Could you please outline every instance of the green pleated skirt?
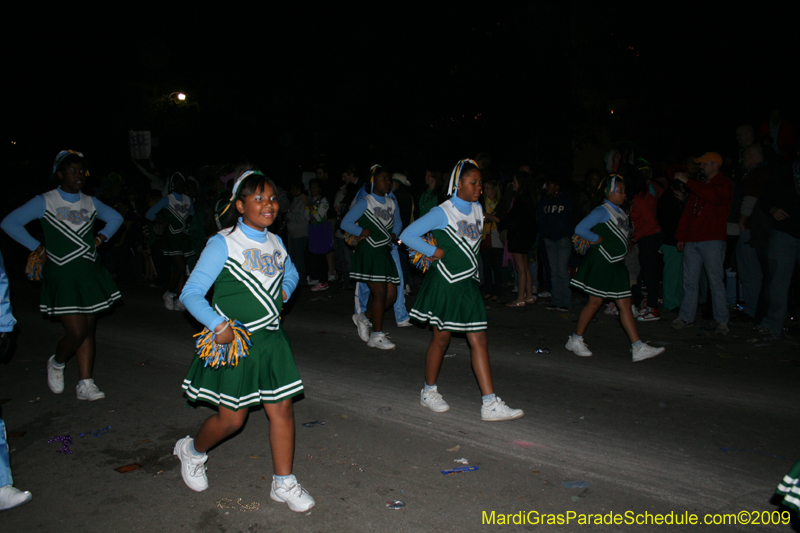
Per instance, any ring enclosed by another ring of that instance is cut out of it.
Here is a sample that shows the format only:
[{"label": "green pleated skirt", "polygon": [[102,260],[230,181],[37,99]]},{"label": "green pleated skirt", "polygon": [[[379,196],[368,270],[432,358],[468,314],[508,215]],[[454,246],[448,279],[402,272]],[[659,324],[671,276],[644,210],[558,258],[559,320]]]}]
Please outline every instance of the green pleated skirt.
[{"label": "green pleated skirt", "polygon": [[252,345],[248,356],[240,359],[237,365],[214,368],[205,365],[205,360],[195,356],[182,387],[187,397],[193,401],[201,401],[235,410],[265,403],[277,403],[302,393],[304,388],[291,351],[291,347],[286,332],[282,328],[275,331],[263,329],[253,332],[251,336]]},{"label": "green pleated skirt", "polygon": [[440,330],[458,332],[474,332],[487,330],[487,316],[477,280],[471,278],[450,284],[436,270],[429,270],[424,277],[423,282],[416,300],[409,314],[413,319],[436,326]]},{"label": "green pleated skirt", "polygon": [[60,266],[50,261],[45,261],[42,273],[42,285],[40,301],[40,312],[54,316],[76,314],[95,314],[110,308],[114,302],[120,299],[121,295],[111,276],[107,270],[99,261],[93,261],[83,258],[78,258]]},{"label": "green pleated skirt", "polygon": [[624,260],[612,263],[603,257],[597,246],[592,246],[583,259],[575,276],[571,281],[570,285],[583,291],[590,295],[608,299],[623,299],[631,297],[630,280]]},{"label": "green pleated skirt", "polygon": [[367,282],[399,284],[400,280],[396,265],[391,255],[390,245],[382,246],[375,248],[368,244],[365,239],[357,244],[351,266],[350,275],[350,279]]}]

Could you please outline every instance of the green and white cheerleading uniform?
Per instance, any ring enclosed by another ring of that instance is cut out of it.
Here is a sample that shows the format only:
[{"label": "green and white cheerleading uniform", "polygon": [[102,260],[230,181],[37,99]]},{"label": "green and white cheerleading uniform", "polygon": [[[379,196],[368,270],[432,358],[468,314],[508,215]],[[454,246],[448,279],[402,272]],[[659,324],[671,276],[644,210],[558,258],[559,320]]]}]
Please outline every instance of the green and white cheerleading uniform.
[{"label": "green and white cheerleading uniform", "polygon": [[[357,202],[342,221],[342,229],[358,236],[361,228],[370,230],[370,236],[358,242],[355,250],[350,272],[350,279],[366,282],[400,284],[400,279],[396,265],[391,255],[392,233],[396,231],[395,227],[397,210],[397,205],[395,200],[387,195],[381,198],[386,203],[381,203],[379,199],[373,194],[369,194]],[[363,208],[363,214],[358,215]]]},{"label": "green and white cheerleading uniform", "polygon": [[[625,213],[606,201],[590,213],[584,220],[594,217],[602,221],[591,227],[591,232],[603,238],[601,243],[591,245],[570,284],[590,295],[610,299],[631,298],[629,274],[624,262],[628,249],[628,219]],[[589,236],[582,235],[578,234],[585,239]],[[598,239],[592,238],[590,242]]]},{"label": "green and white cheerleading uniform", "polygon": [[162,212],[168,224],[163,233],[163,256],[180,256],[189,257],[195,254],[189,235],[189,218],[194,213],[192,199],[188,195],[172,192],[163,198],[148,211],[145,216],[149,220],[155,220],[157,213]]},{"label": "green and white cheerleading uniform", "polygon": [[787,507],[793,509],[800,517],[800,461],[798,461],[784,477],[778,487],[776,493],[783,497],[781,503]]},{"label": "green and white cheerleading uniform", "polygon": [[434,247],[421,246],[417,248],[409,240],[431,230],[437,246],[444,251],[444,258],[432,262],[431,267],[425,274],[421,288],[410,314],[411,318],[434,325],[442,331],[471,332],[487,330],[487,318],[485,308],[480,294],[478,276],[478,257],[483,231],[483,210],[477,202],[467,202],[455,196],[432,210],[426,215],[409,226],[400,238],[411,248],[418,249],[430,256],[435,251]]},{"label": "green and white cheerleading uniform", "polygon": [[26,223],[37,218],[41,221],[45,242],[46,260],[43,265],[40,310],[49,315],[95,314],[110,308],[113,303],[121,298],[120,292],[105,267],[100,263],[95,246],[94,224],[100,210],[107,226],[101,233],[109,239],[122,223],[122,217],[116,211],[95,199],[82,193],[66,193],[59,188],[36,197],[10,214],[3,222],[3,228],[16,240],[31,250],[35,250],[40,244],[23,228]]},{"label": "green and white cheerleading uniform", "polygon": [[[239,320],[252,332],[249,355],[239,360],[238,365],[214,368],[205,366],[205,360],[195,357],[182,386],[190,400],[203,401],[235,410],[264,403],[278,403],[303,392],[303,385],[293,358],[289,341],[280,321],[283,303],[282,290],[289,296],[297,284],[297,273],[280,238],[266,231],[260,232],[242,223],[241,218],[234,231],[227,229],[221,231],[209,240],[182,293],[181,300],[194,317],[212,330],[226,319]],[[214,287],[213,309],[204,298],[212,283]]]}]

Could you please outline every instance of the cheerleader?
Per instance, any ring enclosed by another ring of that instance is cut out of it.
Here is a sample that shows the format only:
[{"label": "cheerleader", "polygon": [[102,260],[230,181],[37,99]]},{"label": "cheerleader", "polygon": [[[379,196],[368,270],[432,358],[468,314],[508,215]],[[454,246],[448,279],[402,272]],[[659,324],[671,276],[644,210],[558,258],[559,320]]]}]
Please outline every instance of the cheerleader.
[{"label": "cheerleader", "polygon": [[[274,183],[257,170],[248,170],[239,177],[234,186],[231,202],[235,207],[228,225],[209,240],[180,297],[187,310],[214,335],[214,343],[227,344],[236,341],[229,319],[243,323],[251,332],[249,353],[234,365],[208,366],[202,358],[195,358],[183,384],[186,396],[193,401],[202,401],[218,406],[218,412],[207,419],[194,438],[186,437],[176,443],[174,453],[182,463],[182,477],[188,487],[199,492],[208,489],[206,471],[207,451],[243,427],[250,406],[262,405],[270,422],[269,437],[274,470],[270,496],[274,501],[286,503],[292,511],[303,512],[315,506],[315,501],[298,482],[292,472],[295,437],[292,398],[302,393],[304,388],[294,361],[287,336],[280,323],[281,308],[297,286],[298,275],[281,239],[267,230],[278,215],[279,207]],[[213,308],[204,297],[213,284]]]},{"label": "cheerleader", "polygon": [[[111,307],[121,296],[109,273],[98,260],[97,247],[112,237],[123,222],[123,217],[113,209],[100,201],[81,192],[88,175],[82,153],[64,150],[57,155],[53,165],[53,176],[60,184],[57,188],[34,198],[8,215],[0,225],[15,240],[38,255],[38,260],[42,262],[42,283],[40,309],[45,314],[58,317],[65,331],[47,365],[48,387],[57,395],[64,391],[64,365],[74,354],[77,358],[80,378],[76,391],[78,399],[92,401],[105,398],[92,379],[96,347],[95,338],[97,314]],[[40,219],[46,244],[39,243],[23,226],[34,219]],[[93,228],[96,217],[107,224],[96,236]],[[37,264],[34,257],[31,265]]]},{"label": "cheerleader", "polygon": [[606,298],[616,300],[621,323],[631,342],[632,361],[637,362],[660,355],[666,349],[652,347],[640,340],[632,310],[629,276],[624,260],[628,250],[628,218],[620,207],[625,201],[625,183],[618,174],[612,174],[604,184],[605,201],[586,216],[574,229],[579,237],[586,240],[590,245],[576,275],[571,281],[571,285],[587,293],[589,301],[580,313],[576,330],[569,338],[565,346],[567,350],[584,357],[593,355],[583,340],[583,335],[591,320]]},{"label": "cheerleader", "polygon": [[366,336],[368,346],[384,350],[394,349],[395,345],[382,329],[384,312],[394,304],[397,297],[397,288],[401,281],[399,273],[391,254],[391,248],[402,225],[396,201],[387,195],[391,190],[391,179],[389,173],[379,165],[374,165],[371,170],[371,193],[356,202],[341,222],[341,229],[357,237],[357,243],[351,268],[350,278],[367,284],[373,297],[370,309],[365,314],[359,313],[352,315],[363,341]]},{"label": "cheerleader", "polygon": [[163,297],[165,307],[169,310],[183,311],[185,308],[177,298],[186,282],[187,272],[187,259],[195,254],[189,234],[189,218],[194,215],[194,208],[192,198],[185,194],[185,180],[182,174],[176,172],[170,178],[168,185],[168,194],[148,210],[145,216],[151,222],[156,220],[157,215],[164,212],[167,226],[164,232],[164,244],[163,255],[171,257],[173,266],[168,288]]},{"label": "cheerleader", "polygon": [[[452,171],[449,189],[453,195],[449,199],[409,226],[401,235],[401,240],[411,248],[431,258],[432,266],[425,276],[416,301],[410,313],[412,318],[433,325],[433,337],[426,354],[425,383],[420,395],[420,404],[436,412],[444,412],[450,409],[437,388],[437,380],[452,332],[465,332],[471,348],[472,367],[477,378],[483,399],[481,414],[483,421],[501,421],[517,419],[524,415],[522,410],[509,408],[494,392],[488,352],[487,319],[478,284],[478,254],[482,238],[483,212],[478,201],[482,191],[481,173],[475,161],[466,159],[459,162]],[[425,242],[421,237],[431,231],[436,241],[435,246]]]}]

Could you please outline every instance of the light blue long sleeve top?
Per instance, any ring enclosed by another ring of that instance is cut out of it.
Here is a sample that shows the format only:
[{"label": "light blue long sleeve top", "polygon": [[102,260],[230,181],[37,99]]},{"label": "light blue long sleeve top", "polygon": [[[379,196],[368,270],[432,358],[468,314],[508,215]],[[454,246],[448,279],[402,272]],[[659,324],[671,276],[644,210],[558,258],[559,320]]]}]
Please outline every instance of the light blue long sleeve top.
[{"label": "light blue long sleeve top", "polygon": [[[446,228],[448,224],[448,218],[444,211],[440,206],[436,206],[425,215],[408,226],[400,235],[400,239],[408,248],[419,251],[428,257],[432,257],[436,250],[436,247],[424,241],[421,236],[435,229],[441,230]],[[454,195],[451,199],[453,204],[459,212],[465,215],[471,214],[473,202],[466,201],[461,199]]]},{"label": "light blue long sleeve top", "polygon": [[[226,241],[221,231],[209,239],[180,296],[180,300],[191,314],[201,323],[212,331],[226,319],[217,313],[208,302],[205,297],[222,271],[228,258],[228,251]],[[298,284],[300,276],[287,253],[284,265],[284,275],[282,287],[288,297],[284,301],[288,301]],[[242,231],[248,238],[260,243],[266,243],[268,230],[259,231],[244,224],[240,216],[236,231]],[[285,248],[281,239],[276,235],[277,240]],[[230,231],[226,228],[223,232]]]},{"label": "light blue long sleeve top", "polygon": [[[341,228],[348,233],[360,237],[362,229],[356,222],[363,215],[367,208],[366,195],[365,195],[355,203],[345,216],[341,223]],[[402,223],[399,212],[399,208],[395,198],[394,221],[394,226],[391,232],[398,236],[402,228]],[[386,198],[370,193],[381,204],[386,204]]]},{"label": "light blue long sleeve top", "polygon": [[[42,218],[46,210],[46,201],[43,195],[37,195],[28,202],[7,215],[0,226],[8,235],[31,251],[36,250],[41,243],[37,240],[25,229],[25,225],[33,220]],[[96,198],[91,197],[99,219],[107,224],[97,235],[105,235],[107,240],[111,238],[123,223],[124,219],[119,213]],[[68,202],[77,202],[81,199],[79,193],[72,194],[64,192],[59,185],[57,189],[61,197]]]},{"label": "light blue long sleeve top", "polygon": [[9,294],[9,287],[8,278],[6,274],[2,255],[0,253],[0,333],[5,333],[13,331],[14,327],[17,322],[13,314]]},{"label": "light blue long sleeve top", "polygon": [[[145,214],[145,218],[150,221],[154,221],[160,211],[168,207],[169,203],[169,196],[171,195],[166,195],[149,209]],[[169,194],[171,194],[175,196],[178,201],[182,201],[184,197],[180,194],[174,192]],[[189,215],[194,215],[194,202],[191,202],[189,211]]]},{"label": "light blue long sleeve top", "polygon": [[[600,236],[592,232],[591,229],[598,224],[607,222],[611,217],[610,213],[601,205],[592,210],[583,220],[581,220],[578,224],[575,229],[576,234],[590,242],[596,242]],[[605,199],[604,203],[612,207],[617,213],[622,213],[622,210],[617,206]]]}]

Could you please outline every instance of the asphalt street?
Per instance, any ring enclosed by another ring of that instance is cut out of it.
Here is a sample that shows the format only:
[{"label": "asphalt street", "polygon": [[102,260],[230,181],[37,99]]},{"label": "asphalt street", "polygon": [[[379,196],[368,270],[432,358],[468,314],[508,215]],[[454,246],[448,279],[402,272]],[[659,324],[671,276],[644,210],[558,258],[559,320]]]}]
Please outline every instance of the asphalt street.
[{"label": "asphalt street", "polygon": [[[386,323],[397,350],[381,352],[362,343],[352,322],[353,293],[336,288],[318,294],[300,288],[283,316],[306,393],[294,404],[297,426],[295,473],[318,503],[309,513],[295,513],[268,498],[272,471],[268,440],[269,423],[262,411],[253,410],[243,430],[211,451],[208,465],[209,490],[198,494],[185,487],[172,449],[177,438],[195,434],[211,409],[187,404],[180,387],[193,355],[193,334],[201,328],[186,314],[165,310],[158,290],[144,284],[121,286],[124,303],[99,321],[95,380],[108,398],[91,403],[76,400],[77,369],[74,360],[67,364],[65,394],[53,395],[47,387],[45,365],[61,333],[61,325],[38,314],[38,286],[15,279],[10,290],[20,333],[14,359],[0,367],[0,397],[16,487],[33,492],[32,502],[0,514],[0,531],[86,532],[169,531],[173,532],[552,531],[788,531],[788,525],[635,525],[623,521],[659,514],[677,516],[745,513],[763,519],[778,508],[769,502],[778,482],[800,456],[800,354],[798,338],[791,334],[778,341],[753,340],[749,324],[733,323],[729,336],[714,335],[712,324],[699,319],[691,329],[675,331],[668,324],[674,316],[639,326],[643,339],[668,348],[659,358],[632,364],[627,340],[616,318],[601,313],[585,335],[594,357],[580,358],[563,349],[581,304],[569,314],[547,311],[542,303],[515,310],[496,303],[488,310],[490,355],[496,393],[511,406],[526,411],[522,420],[488,423],[480,420],[480,392],[471,371],[469,350],[464,337],[453,337],[438,385],[452,410],[437,415],[419,405],[424,355],[431,333],[423,327],[397,328],[388,313]],[[621,516],[623,524],[582,525],[577,522],[582,514]],[[535,525],[544,514],[570,518],[567,524]],[[444,476],[440,470],[461,467],[460,458],[479,470]],[[71,454],[57,453],[63,443],[50,440],[66,434],[72,439]],[[401,510],[386,507],[394,499],[405,503]],[[528,522],[514,525],[516,512]]]}]

